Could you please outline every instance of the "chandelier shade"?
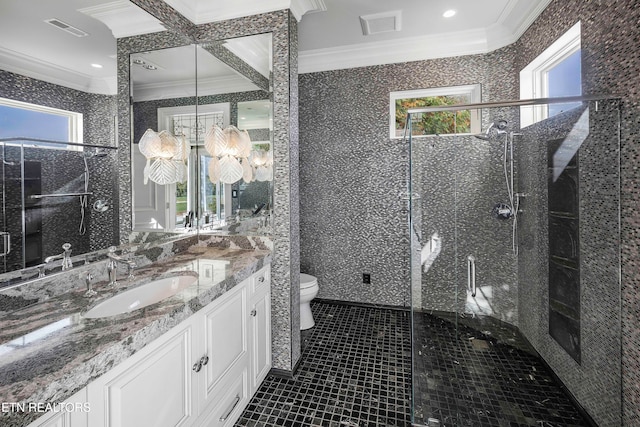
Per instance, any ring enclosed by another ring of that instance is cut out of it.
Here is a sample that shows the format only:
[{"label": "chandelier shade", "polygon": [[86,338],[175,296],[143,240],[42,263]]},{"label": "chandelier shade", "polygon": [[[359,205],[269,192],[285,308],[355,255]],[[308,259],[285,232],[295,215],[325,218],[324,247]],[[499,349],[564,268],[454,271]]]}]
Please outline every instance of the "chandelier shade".
[{"label": "chandelier shade", "polygon": [[186,181],[188,174],[186,163],[189,157],[191,149],[190,145],[186,138],[183,134],[178,138],[165,130],[158,133],[151,129],[147,129],[140,140],[138,146],[141,153],[146,157],[147,161],[143,172],[144,178],[144,184],[147,184],[149,179],[158,184],[163,185]]}]

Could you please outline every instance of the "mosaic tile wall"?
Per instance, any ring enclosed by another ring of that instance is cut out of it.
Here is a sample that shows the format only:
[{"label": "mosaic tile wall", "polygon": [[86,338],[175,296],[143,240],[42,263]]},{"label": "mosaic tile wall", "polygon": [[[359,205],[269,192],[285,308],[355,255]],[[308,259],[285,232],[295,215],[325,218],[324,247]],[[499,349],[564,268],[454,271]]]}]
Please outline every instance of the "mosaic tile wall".
[{"label": "mosaic tile wall", "polygon": [[517,189],[527,194],[522,203],[523,212],[519,220],[520,253],[518,266],[520,323],[519,328],[599,426],[620,426],[620,334],[618,264],[619,231],[617,222],[619,194],[617,119],[616,104],[600,102],[597,113],[593,102],[587,112],[589,119],[588,136],[579,149],[579,215],[580,291],[580,328],[578,332],[581,350],[578,362],[550,335],[549,302],[550,298],[549,275],[549,242],[547,172],[547,143],[563,139],[572,131],[584,109],[574,110],[526,128],[518,143],[520,172]]},{"label": "mosaic tile wall", "polygon": [[[403,161],[394,161],[403,155],[402,150],[390,144],[386,136],[388,91],[482,82],[483,86],[483,101],[518,99],[518,72],[578,20],[582,20],[583,92],[623,94],[622,117],[622,235],[623,413],[625,426],[640,422],[640,306],[637,302],[639,245],[637,231],[640,221],[637,209],[640,174],[633,162],[639,157],[640,114],[638,109],[640,80],[640,54],[636,48],[640,15],[637,2],[629,0],[610,2],[556,1],[548,7],[516,44],[485,55],[301,75],[301,177],[302,185],[301,216],[301,269],[320,278],[320,297],[399,305],[407,304],[404,272],[408,271],[408,259],[397,254],[408,249],[408,238],[402,235],[404,212],[391,196],[403,191]],[[528,300],[519,305],[528,304],[534,320],[546,317],[548,308],[542,300]],[[373,263],[376,267],[372,274],[372,286],[361,285],[361,273]],[[614,335],[602,351],[610,365],[616,343]],[[588,390],[572,389],[573,394],[598,394],[597,386]],[[394,80],[407,79],[409,74],[413,84],[391,85]],[[421,78],[415,67],[430,75]],[[381,207],[387,215],[378,220]],[[569,370],[557,374],[571,376]],[[377,254],[375,262],[366,261]],[[331,171],[329,164],[338,166]]]},{"label": "mosaic tile wall", "polygon": [[[299,261],[298,202],[297,173],[298,169],[297,84],[297,25],[287,9],[264,14],[196,26],[194,40],[204,42],[271,32],[273,48],[273,84],[274,150],[274,204],[273,208],[274,246],[272,269],[272,313],[273,343],[272,347],[273,367],[290,372],[300,358],[299,325]],[[129,124],[129,53],[186,44],[182,35],[166,32],[118,39],[118,88],[119,136],[128,142],[131,131]],[[131,184],[129,166],[130,144],[124,144],[120,154],[121,174],[120,185],[122,209],[121,229],[123,233],[131,228]],[[155,1],[135,0],[138,6],[154,9]],[[168,13],[163,6],[157,13]]]},{"label": "mosaic tile wall", "polygon": [[[497,202],[511,205],[507,192],[503,168],[504,135],[494,135],[490,141],[484,141],[470,136],[417,138],[413,140],[412,165],[412,191],[422,196],[415,202],[420,203],[421,225],[421,248],[428,244],[431,236],[436,232],[441,242],[440,252],[426,272],[422,271],[421,306],[424,310],[451,311],[489,315],[512,324],[517,324],[517,304],[518,288],[516,272],[516,258],[512,249],[512,220],[500,220],[492,213]],[[474,299],[467,290],[467,258],[470,254],[475,258],[477,295]]]},{"label": "mosaic tile wall", "polygon": [[[300,107],[301,251],[301,270],[318,277],[321,298],[401,306],[410,304],[409,279],[409,247],[407,202],[401,199],[401,193],[406,192],[408,176],[408,151],[402,142],[389,138],[389,93],[395,91],[482,83],[482,101],[515,99],[517,78],[512,65],[516,52],[508,47],[488,54],[305,74],[300,76]],[[371,285],[362,284],[362,273],[371,273]],[[510,237],[503,242],[505,257],[509,257]],[[505,296],[515,306],[515,289]],[[483,120],[485,129],[492,117],[485,116]],[[502,255],[492,250],[499,257],[494,261],[502,263]],[[499,175],[501,169],[497,163],[493,169]]]},{"label": "mosaic tile wall", "polygon": [[[117,241],[117,202],[112,172],[115,165],[115,157],[111,153],[107,157],[87,159],[90,172],[90,190],[95,195],[89,197],[89,208],[85,211],[87,231],[84,236],[79,235],[80,204],[77,198],[53,201],[52,199],[41,201],[43,208],[39,210],[43,219],[42,246],[43,256],[61,253],[61,244],[70,241],[74,255],[107,247]],[[93,94],[72,89],[20,75],[0,70],[0,97],[83,113],[83,142],[95,145],[114,146],[116,142],[114,120],[116,112],[114,96]],[[82,153],[67,151],[27,148],[24,152],[24,160],[41,162],[42,176],[42,192],[48,194],[64,189],[83,190],[84,181]],[[91,206],[98,198],[103,199],[111,208],[102,213],[93,212]],[[21,216],[21,206],[16,206],[16,216]]]},{"label": "mosaic tile wall", "polygon": [[640,55],[638,48],[638,29],[640,25],[640,9],[636,0],[603,1],[555,0],[548,7],[522,36],[516,46],[521,55],[516,58],[516,69],[520,69],[580,19],[582,25],[582,57],[583,93],[617,94],[622,96],[621,119],[621,201],[622,325],[622,399],[623,426],[632,426],[640,423],[640,308],[638,292],[640,288],[640,237],[640,212],[637,205],[640,200],[640,171],[637,167],[640,150]]}]

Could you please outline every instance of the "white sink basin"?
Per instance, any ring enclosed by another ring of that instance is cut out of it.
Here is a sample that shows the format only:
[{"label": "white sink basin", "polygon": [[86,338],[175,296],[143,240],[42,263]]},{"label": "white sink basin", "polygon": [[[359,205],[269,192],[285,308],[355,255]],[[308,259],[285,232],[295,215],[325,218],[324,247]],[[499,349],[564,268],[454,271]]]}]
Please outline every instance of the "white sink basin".
[{"label": "white sink basin", "polygon": [[158,302],[172,296],[191,285],[199,279],[197,273],[193,272],[190,274],[184,274],[158,279],[130,289],[115,295],[96,305],[84,314],[84,318],[97,318],[108,317],[131,312]]}]

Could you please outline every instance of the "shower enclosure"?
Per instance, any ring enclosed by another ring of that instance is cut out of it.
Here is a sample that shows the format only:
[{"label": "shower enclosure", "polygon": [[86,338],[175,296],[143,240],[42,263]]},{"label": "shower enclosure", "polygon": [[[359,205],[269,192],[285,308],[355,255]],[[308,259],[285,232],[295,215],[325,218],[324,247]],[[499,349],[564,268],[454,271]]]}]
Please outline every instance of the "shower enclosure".
[{"label": "shower enclosure", "polygon": [[[432,107],[409,110],[404,137],[410,148],[409,229],[411,245],[412,392],[412,423],[425,426],[582,425],[589,417],[599,426],[619,426],[621,421],[620,221],[620,116],[618,99],[574,96],[570,98]],[[451,134],[429,134],[429,122],[435,120],[453,122]],[[482,133],[471,134],[473,127],[459,125],[476,117],[481,121]],[[524,117],[536,117],[534,124],[524,123]],[[554,381],[567,388],[550,387]],[[573,400],[579,405],[562,406]]]},{"label": "shower enclosure", "polygon": [[117,150],[113,147],[25,138],[2,138],[0,142],[2,188],[0,210],[0,273],[13,272],[34,267],[29,276],[37,276],[38,270],[46,258],[63,252],[62,245],[69,242],[73,256],[105,248],[117,243],[117,207],[112,206],[117,203],[116,180],[113,171],[117,169]]}]

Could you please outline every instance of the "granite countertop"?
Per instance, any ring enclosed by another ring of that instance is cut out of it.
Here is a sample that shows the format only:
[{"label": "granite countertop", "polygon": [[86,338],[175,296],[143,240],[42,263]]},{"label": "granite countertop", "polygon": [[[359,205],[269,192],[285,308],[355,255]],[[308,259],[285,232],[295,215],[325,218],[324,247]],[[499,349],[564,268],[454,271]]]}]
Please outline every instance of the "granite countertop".
[{"label": "granite countertop", "polygon": [[[108,288],[106,280],[93,284],[98,296],[88,298],[84,297],[85,289],[76,289],[4,314],[0,319],[0,404],[25,403],[49,403],[62,402],[103,374],[257,271],[271,261],[271,251],[193,246],[165,261],[147,265],[136,270],[133,282],[119,277],[119,287],[115,290]],[[199,280],[179,293],[160,302],[130,313],[104,318],[88,319],[81,315],[91,307],[114,294],[159,278],[177,274],[184,270],[199,271]],[[17,412],[4,408],[0,413],[0,425],[26,425],[39,417],[43,413]]]}]

